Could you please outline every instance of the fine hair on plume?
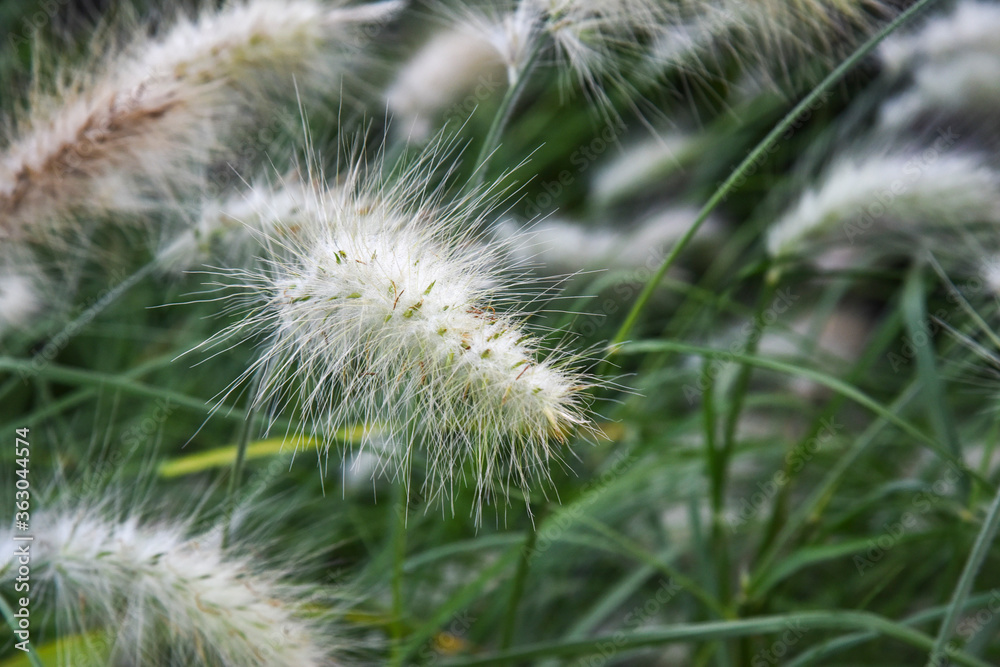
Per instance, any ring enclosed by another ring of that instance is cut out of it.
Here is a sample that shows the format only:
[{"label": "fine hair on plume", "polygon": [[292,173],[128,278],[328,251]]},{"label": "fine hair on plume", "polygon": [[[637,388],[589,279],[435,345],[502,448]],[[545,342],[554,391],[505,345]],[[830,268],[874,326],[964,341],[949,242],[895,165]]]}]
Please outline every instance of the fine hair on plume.
[{"label": "fine hair on plume", "polygon": [[1000,173],[990,157],[969,144],[968,139],[947,126],[920,140],[893,138],[888,143],[875,141],[859,145],[834,157],[814,185],[808,188],[771,226],[766,236],[767,252],[775,259],[786,260],[813,253],[820,247],[840,244],[887,251],[904,250],[900,244],[885,244],[886,234],[901,239],[912,239],[918,234],[930,234],[982,224],[1000,223]]},{"label": "fine hair on plume", "polygon": [[[198,518],[212,494],[195,495],[196,506],[180,512],[175,501],[168,515],[166,500],[149,478],[125,480],[118,465],[110,483],[91,478],[68,481],[60,476],[46,493],[35,497],[31,515],[33,539],[30,543],[30,591],[33,619],[52,619],[60,666],[108,665],[113,667],[146,664],[178,667],[192,665],[267,667],[336,665],[357,648],[351,646],[337,618],[344,604],[341,593],[328,586],[292,583],[298,563],[295,553],[276,558],[262,557],[261,542],[229,534],[228,546],[222,536],[236,525],[223,518],[207,524]],[[12,588],[18,572],[18,558],[11,548],[0,557],[0,583]],[[9,543],[16,534],[12,525],[0,528],[0,537]],[[38,626],[32,628],[32,643],[49,636]],[[99,470],[110,463],[99,458],[89,462]],[[182,497],[191,502],[193,496],[188,488]]]},{"label": "fine hair on plume", "polygon": [[802,68],[818,61],[825,68],[845,57],[864,39],[897,13],[896,5],[884,0],[763,0],[752,2],[741,0],[682,0],[674,4],[674,21],[663,24],[656,35],[649,56],[649,67],[654,71],[677,72],[694,80],[726,78],[732,64],[761,85],[796,94],[804,81],[812,80],[815,70]]},{"label": "fine hair on plume", "polygon": [[[260,253],[260,237],[274,237],[293,234],[319,214],[311,187],[303,181],[297,172],[293,171],[272,184],[271,179],[261,178],[243,190],[203,201],[193,224],[188,228],[167,238],[157,252],[156,259],[161,269],[167,272],[182,272],[201,268],[206,265],[233,267],[247,267]],[[327,193],[331,196],[335,189],[332,185]]]},{"label": "fine hair on plume", "polygon": [[[244,0],[217,10],[206,6],[197,15],[178,15],[170,26],[150,37],[147,27],[109,26],[91,46],[91,62],[84,66],[57,66],[53,82],[37,81],[26,107],[5,125],[6,142],[0,157],[0,235],[37,241],[64,240],[78,214],[98,218],[167,208],[184,193],[203,186],[205,168],[225,154],[226,136],[249,109],[259,110],[294,92],[306,94],[332,88],[359,46],[350,38],[363,23],[386,20],[403,5],[395,1],[349,7],[312,0]],[[125,33],[137,34],[125,46],[118,46]]]},{"label": "fine hair on plume", "polygon": [[[412,159],[405,153],[398,163],[386,165],[383,153],[367,160],[356,147],[334,176],[332,189],[309,154],[307,174],[310,220],[297,219],[295,234],[276,234],[267,229],[255,229],[263,254],[252,267],[215,270],[214,295],[238,321],[198,347],[223,351],[250,338],[261,340],[260,355],[225,394],[255,377],[254,408],[294,414],[297,429],[319,435],[327,451],[342,429],[366,428],[360,447],[380,457],[379,467],[409,487],[411,466],[419,459],[426,474],[420,492],[429,500],[453,501],[455,485],[465,481],[475,489],[474,513],[512,486],[527,491],[563,458],[562,446],[575,430],[591,431],[586,390],[594,384],[582,369],[589,362],[564,346],[545,343],[560,332],[536,333],[525,325],[521,299],[533,292],[519,293],[503,240],[484,242],[490,222],[513,197],[512,186],[474,187],[455,194],[456,143],[440,135]],[[509,172],[497,181],[509,184]],[[395,446],[379,447],[388,438]]]},{"label": "fine hair on plume", "polygon": [[919,28],[908,33],[893,35],[882,44],[879,52],[881,63],[890,76],[903,80],[908,84],[899,94],[885,102],[880,112],[880,124],[890,130],[909,127],[943,112],[955,117],[968,117],[973,123],[994,124],[995,110],[1000,98],[996,82],[1000,74],[1000,48],[996,36],[1000,28],[1000,4],[975,0],[964,0],[954,4],[950,12],[933,15]]},{"label": "fine hair on plume", "polygon": [[386,107],[393,117],[393,124],[408,141],[425,141],[433,136],[435,122],[444,114],[444,123],[472,112],[476,106],[502,90],[506,82],[505,65],[495,45],[469,26],[457,25],[438,30],[429,37],[402,66],[385,92]]},{"label": "fine hair on plume", "polygon": [[629,82],[628,63],[636,61],[645,51],[644,44],[657,27],[667,21],[672,12],[666,4],[653,0],[609,0],[602,2],[583,0],[504,0],[500,2],[475,2],[458,8],[435,1],[435,6],[445,19],[462,30],[476,34],[493,45],[507,71],[508,86],[520,86],[538,65],[553,66],[554,71],[570,73],[603,114],[613,113],[609,91],[632,91],[635,83]]}]

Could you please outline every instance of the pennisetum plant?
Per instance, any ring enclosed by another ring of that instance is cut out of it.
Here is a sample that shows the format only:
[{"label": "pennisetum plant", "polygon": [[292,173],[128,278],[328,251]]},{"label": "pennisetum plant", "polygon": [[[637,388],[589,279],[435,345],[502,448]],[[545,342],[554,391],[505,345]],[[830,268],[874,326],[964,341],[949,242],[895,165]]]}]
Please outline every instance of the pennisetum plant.
[{"label": "pennisetum plant", "polygon": [[[477,510],[511,485],[527,493],[535,480],[546,476],[549,465],[564,458],[561,447],[573,430],[590,427],[585,390],[593,381],[580,371],[581,359],[561,348],[550,349],[510,307],[513,286],[502,243],[484,244],[479,240],[491,211],[502,201],[502,192],[479,189],[453,199],[446,197],[449,178],[439,181],[440,155],[448,147],[438,140],[410,165],[393,170],[356,161],[337,174],[337,188],[330,188],[316,172],[309,175],[305,203],[294,217],[294,233],[266,229],[254,231],[265,252],[257,267],[220,272],[228,310],[242,314],[238,322],[205,344],[208,348],[250,335],[264,337],[260,357],[240,378],[261,377],[253,405],[277,410],[291,406],[303,425],[332,441],[343,428],[363,425],[398,442],[400,447],[374,449],[386,467],[408,487],[411,463],[422,458],[427,474],[421,490],[430,499],[448,499],[467,472],[476,491]],[[261,205],[261,212],[278,210],[285,197],[273,191],[261,191],[247,198]]]},{"label": "pennisetum plant", "polygon": [[[341,647],[336,627],[315,608],[325,603],[312,587],[288,583],[293,569],[263,566],[241,548],[222,549],[218,531],[197,532],[187,521],[147,520],[136,506],[125,512],[115,506],[115,494],[106,492],[102,500],[60,509],[37,511],[33,517],[36,528],[30,545],[32,598],[40,619],[44,608],[55,619],[62,644],[60,665],[201,665],[275,667],[295,664],[304,667],[337,664]],[[7,549],[0,561],[0,581],[11,586],[18,575],[18,559]],[[10,544],[14,529],[3,529],[0,535]]]},{"label": "pennisetum plant", "polygon": [[[844,82],[847,74],[932,0],[712,0],[508,0],[468,3],[434,1],[393,26],[432,24],[425,44],[394,70],[370,71],[389,118],[367,123],[360,146],[324,158],[323,151],[352,133],[342,115],[308,119],[301,110],[340,87],[340,75],[404,3],[245,0],[176,14],[124,43],[100,37],[84,65],[66,63],[11,121],[0,165],[0,230],[13,241],[0,252],[0,334],[29,320],[47,294],[64,291],[39,268],[108,219],[172,220],[195,213],[187,228],[163,224],[157,248],[115,246],[129,263],[154,262],[83,307],[64,334],[3,337],[1,369],[0,404],[23,408],[32,430],[31,466],[108,473],[92,451],[161,442],[194,445],[155,472],[172,480],[164,506],[188,497],[200,477],[231,469],[221,518],[201,515],[222,492],[197,497],[198,513],[165,516],[111,489],[75,503],[31,505],[33,616],[44,639],[56,634],[62,664],[328,665],[348,660],[347,622],[390,640],[384,663],[477,665],[577,659],[689,663],[806,665],[852,650],[845,662],[922,659],[981,667],[996,657],[996,614],[978,621],[996,587],[991,547],[1000,525],[993,414],[954,388],[953,375],[975,365],[980,380],[996,373],[994,317],[974,310],[996,307],[1000,175],[989,111],[996,5],[972,0],[883,46],[880,69]],[[226,161],[238,152],[232,129],[297,98],[306,142],[302,168]],[[50,450],[51,434],[80,430],[80,406],[94,403],[130,431]],[[239,525],[248,515],[292,543],[293,558],[278,565]],[[346,613],[326,577],[354,566],[371,595]],[[800,262],[842,245],[861,248],[872,265],[813,270]],[[617,147],[620,134],[655,127],[640,111],[659,105],[678,125],[653,141]],[[598,338],[603,320],[618,330],[600,367],[559,322]],[[188,309],[148,309],[188,280],[209,282]],[[524,500],[528,511],[502,526],[483,526],[483,508]],[[556,319],[540,283],[586,288]],[[701,266],[655,293],[682,253],[699,241]],[[497,103],[473,163],[463,166],[463,136]],[[774,126],[780,97],[839,63]],[[522,194],[541,191],[560,211],[547,218],[519,212]],[[243,191],[207,192],[206,177],[224,168],[245,178]],[[329,458],[344,439],[344,494],[327,492]],[[357,487],[368,475],[392,477],[395,507]],[[613,357],[645,395],[605,390]],[[621,130],[593,150],[594,107]],[[280,453],[314,446],[321,479]],[[532,141],[543,146],[515,166],[489,167]],[[407,514],[415,502],[450,509],[452,520]],[[621,424],[596,422],[596,396],[609,400]],[[0,553],[0,585],[9,585],[20,565]],[[183,349],[207,356],[195,369],[171,363]],[[689,123],[721,102],[735,107],[699,127]],[[580,451],[570,445],[598,432],[614,442]],[[566,79],[585,92],[588,104],[566,105]],[[556,274],[608,271],[587,283]],[[144,281],[154,266],[172,274],[170,281]],[[397,35],[391,26],[376,51],[391,51]],[[959,549],[968,552],[963,569],[948,573]],[[807,172],[814,179],[795,191],[785,185]],[[837,583],[816,593],[816,572]],[[9,598],[0,591],[0,610],[11,625]],[[164,402],[144,413],[136,396]],[[115,458],[127,483],[137,469]],[[793,644],[772,639],[801,626]],[[500,81],[480,95],[482,76]],[[313,543],[323,559],[302,557]]]},{"label": "pennisetum plant", "polygon": [[996,194],[1000,181],[1000,175],[975,154],[956,148],[949,152],[942,148],[931,153],[916,151],[897,151],[884,155],[842,157],[833,164],[817,185],[810,189],[770,228],[767,238],[767,249],[774,258],[787,258],[804,252],[818,243],[858,244],[892,231],[904,234],[931,227],[946,228],[965,224],[1000,221],[1000,202]]},{"label": "pennisetum plant", "polygon": [[387,20],[402,4],[394,1],[356,7],[330,6],[314,0],[249,0],[188,17],[181,14],[171,27],[151,37],[142,36],[119,48],[115,42],[93,44],[94,62],[83,68],[67,64],[52,84],[41,82],[22,113],[8,123],[10,138],[0,158],[0,234],[15,239],[52,239],[72,228],[73,217],[82,213],[92,217],[149,212],[201,182],[206,166],[221,155],[227,131],[249,109],[270,106],[275,93],[307,92],[333,87],[349,56],[358,50],[354,30],[367,22]]}]

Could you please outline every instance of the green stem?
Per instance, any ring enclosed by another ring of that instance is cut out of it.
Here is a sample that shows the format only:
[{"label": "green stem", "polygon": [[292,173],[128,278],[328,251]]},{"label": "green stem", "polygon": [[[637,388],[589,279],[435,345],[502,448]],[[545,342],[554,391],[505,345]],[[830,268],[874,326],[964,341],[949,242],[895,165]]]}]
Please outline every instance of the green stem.
[{"label": "green stem", "polygon": [[[837,652],[842,651],[878,638],[880,633],[874,631],[862,631],[842,636],[813,645],[790,662],[784,667],[804,667],[818,664],[819,658],[827,658]],[[912,626],[927,622],[944,615],[945,611],[944,607],[936,607],[915,614],[901,621],[901,625]],[[964,606],[965,611],[988,602],[993,598],[993,593],[985,593],[969,599]]]},{"label": "green stem", "polygon": [[[106,292],[92,305],[66,325],[56,334],[51,336],[50,340],[68,340],[89,323],[102,311],[121,296],[125,292],[152,272],[157,262],[150,262],[139,269],[117,285]],[[22,373],[24,377],[20,379],[12,378],[6,383],[0,387],[0,399],[23,383],[29,373],[37,372],[37,369],[25,369]],[[33,357],[29,365],[35,365],[37,360],[38,365],[43,366],[51,362],[41,358],[48,348],[44,348]]]},{"label": "green stem", "polygon": [[747,156],[716,191],[701,210],[691,226],[673,247],[657,271],[645,286],[609,347],[608,353],[613,354],[619,345],[625,341],[635,325],[642,311],[667,272],[710,214],[736,187],[737,182],[754,166],[763,155],[776,145],[781,137],[805,111],[815,103],[868,55],[889,35],[936,0],[918,0],[875,35],[869,39],[835,69],[788,113]]},{"label": "green stem", "polygon": [[236,453],[227,490],[226,517],[222,538],[222,548],[228,546],[231,527],[237,504],[237,495],[241,484],[252,428],[257,416],[256,399],[262,375],[259,369],[255,374],[249,396],[249,405],[244,419],[239,426]]},{"label": "green stem", "polygon": [[655,568],[675,580],[685,591],[704,605],[707,609],[721,618],[734,618],[729,610],[693,579],[682,573],[679,569],[649,553],[640,545],[636,543],[620,532],[595,519],[585,515],[577,518],[580,523],[591,528],[614,543],[622,553],[629,554],[646,564]]},{"label": "green stem", "polygon": [[[205,400],[175,391],[164,389],[135,381],[124,376],[52,364],[46,364],[39,368],[33,368],[32,360],[23,360],[0,356],[0,371],[19,372],[33,372],[54,382],[76,386],[107,386],[133,395],[164,399],[171,403],[203,414],[208,413],[223,419],[241,422],[247,418],[245,411],[224,404],[212,405]],[[277,425],[288,422],[276,422]]]},{"label": "green stem", "polygon": [[[815,521],[842,475],[865,448],[869,434],[874,435],[887,424],[884,419],[877,420],[874,431],[870,426],[846,453],[846,461],[839,459],[819,490],[810,495],[805,503],[798,502],[796,510],[786,517],[784,511],[792,494],[793,482],[806,466],[802,465],[797,473],[791,456],[795,452],[805,452],[806,448],[830,428],[845,399],[842,395],[836,395],[828,402],[826,408],[813,420],[813,424],[786,457],[783,472],[788,480],[782,487],[770,517],[764,538],[758,546],[755,561],[759,561],[766,556],[773,557],[772,547],[780,548],[809,521]],[[871,367],[882,355],[887,346],[898,339],[900,322],[897,310],[880,327],[881,331],[872,337],[873,342],[844,380],[858,386],[864,372]],[[906,404],[901,398],[889,408],[895,413]],[[750,582],[757,578],[751,575]]]},{"label": "green stem", "polygon": [[[732,600],[730,553],[723,516],[729,463],[735,448],[736,432],[749,388],[753,367],[749,364],[742,364],[735,384],[733,400],[726,419],[721,450],[716,459],[716,468],[712,471],[713,513],[712,540],[720,598],[727,603]],[[759,297],[751,328],[744,345],[744,353],[751,356],[756,355],[765,324],[763,315],[777,288],[777,280],[767,279]],[[750,652],[747,638],[741,638],[739,645],[733,647],[738,656],[748,657]]]},{"label": "green stem", "polygon": [[407,484],[399,482],[396,486],[395,511],[395,521],[393,525],[392,543],[393,555],[393,565],[391,586],[392,602],[392,619],[390,627],[392,642],[392,657],[391,664],[397,667],[401,667],[406,659],[403,642],[405,634],[403,589],[406,549],[406,526],[408,510],[408,501]]},{"label": "green stem", "polygon": [[[915,263],[910,270],[904,286],[902,308],[908,333],[912,341],[918,341],[924,336],[924,344],[914,343],[917,375],[929,420],[940,441],[944,442],[957,460],[962,460],[961,446],[957,430],[946,402],[946,393],[939,373],[934,342],[928,330],[928,319],[926,309],[926,291],[923,263]],[[965,473],[965,465],[957,467],[960,478],[959,484],[963,499],[968,500],[970,496],[970,486],[968,477]]]},{"label": "green stem", "polygon": [[527,533],[512,584],[510,598],[502,627],[500,649],[506,650],[511,646],[517,619],[517,613],[524,589],[531,560],[534,552],[538,534],[537,527],[543,519],[540,515],[532,521]]},{"label": "green stem", "polygon": [[998,490],[988,511],[981,529],[966,563],[930,654],[928,664],[936,667],[941,664],[940,659],[948,654],[946,646],[956,628],[964,603],[970,592],[975,579],[1000,527],[1000,490]]},{"label": "green stem", "polygon": [[503,97],[475,161],[475,175],[473,180],[474,190],[482,186],[486,179],[489,164],[500,143],[500,139],[508,124],[518,101],[523,93],[539,55],[540,50],[537,46],[530,54],[517,74],[516,80],[508,87]]},{"label": "green stem", "polygon": [[[727,482],[728,464],[735,447],[735,437],[748,389],[753,368],[751,364],[743,363],[737,378],[732,405],[727,416],[720,459],[718,466],[715,492],[718,496],[717,501],[720,507],[723,503],[723,494]],[[752,327],[743,348],[743,355],[756,356],[759,344],[766,323],[763,315],[774,296],[777,288],[777,283],[772,280],[767,280],[761,294],[751,323]]]}]

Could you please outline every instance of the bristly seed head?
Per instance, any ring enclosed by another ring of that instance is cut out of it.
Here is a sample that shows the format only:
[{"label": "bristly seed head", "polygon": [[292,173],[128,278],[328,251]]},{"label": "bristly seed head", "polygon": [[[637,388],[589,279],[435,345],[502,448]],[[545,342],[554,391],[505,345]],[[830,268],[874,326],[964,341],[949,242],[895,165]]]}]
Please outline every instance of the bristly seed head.
[{"label": "bristly seed head", "polygon": [[448,201],[443,186],[432,185],[436,164],[433,150],[415,166],[386,180],[377,168],[352,167],[335,192],[316,184],[312,194],[316,218],[294,238],[262,238],[271,255],[261,268],[230,272],[243,283],[231,306],[236,309],[249,302],[250,311],[245,320],[212,344],[248,328],[269,337],[259,359],[245,375],[263,373],[257,402],[276,408],[294,407],[306,426],[332,438],[343,427],[363,424],[395,438],[404,446],[383,463],[408,480],[410,462],[420,453],[426,460],[427,475],[423,490],[430,497],[451,497],[456,476],[471,465],[479,505],[491,499],[498,477],[526,489],[561,455],[549,443],[565,441],[574,428],[587,427],[585,377],[571,368],[575,358],[560,350],[548,350],[527,331],[517,315],[498,311],[507,282],[499,268],[502,244],[484,245],[474,239],[497,195],[479,193]]}]

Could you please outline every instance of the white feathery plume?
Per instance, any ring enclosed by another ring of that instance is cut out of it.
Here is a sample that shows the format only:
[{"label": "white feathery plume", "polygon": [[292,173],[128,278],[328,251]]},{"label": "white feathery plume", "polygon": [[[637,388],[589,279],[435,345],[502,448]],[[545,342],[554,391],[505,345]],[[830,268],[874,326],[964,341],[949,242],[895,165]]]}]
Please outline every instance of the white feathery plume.
[{"label": "white feathery plume", "polygon": [[[517,223],[508,220],[496,226],[497,235],[510,247],[510,252],[519,265],[530,266],[551,275],[567,274],[596,269],[628,269],[645,268],[654,271],[672,245],[681,238],[697,217],[697,209],[678,207],[665,209],[650,216],[633,229],[624,231],[605,226],[595,227],[568,220],[548,219],[533,225],[524,232]],[[701,228],[695,238],[701,242],[716,235],[718,228],[715,219],[709,219]]]},{"label": "white feathery plume", "polygon": [[725,72],[730,59],[743,71],[771,84],[794,83],[798,74],[797,69],[815,59],[825,62],[835,62],[853,49],[859,39],[871,33],[881,21],[891,18],[896,11],[890,3],[880,0],[763,0],[752,2],[741,0],[717,0],[709,2],[682,0],[675,4],[676,20],[663,24],[652,46],[649,61],[653,68],[670,68],[698,77],[717,76]]},{"label": "white feathery plume", "polygon": [[[457,26],[439,32],[432,36],[400,70],[386,92],[386,103],[403,133],[411,140],[424,141],[432,135],[432,121],[444,112],[446,117],[460,114],[464,117],[506,84],[504,64],[501,55],[491,41],[483,39],[481,35],[467,28]],[[447,113],[450,106],[455,113]]]},{"label": "white feathery plume", "polygon": [[648,33],[667,20],[668,12],[664,3],[648,0],[521,0],[535,5],[546,18],[544,28],[555,44],[557,56],[576,72],[579,78],[593,88],[601,76],[608,73],[617,75],[618,60],[623,53],[636,53],[639,36]]},{"label": "white feathery plume", "polygon": [[104,53],[89,71],[65,71],[51,93],[35,93],[26,113],[8,134],[12,137],[0,157],[0,234],[17,237],[42,235],[77,211],[102,214],[137,212],[149,206],[151,196],[169,195],[200,180],[200,172],[216,154],[226,129],[238,119],[241,105],[256,105],[278,90],[293,91],[293,78],[304,92],[331,84],[351,44],[351,31],[360,22],[383,19],[399,8],[400,1],[353,8],[329,7],[315,0],[248,0],[217,11],[205,11],[194,18],[181,17],[161,38],[140,38],[121,52],[97,44],[94,50]]},{"label": "white feathery plume", "polygon": [[892,35],[879,46],[879,56],[884,66],[891,72],[899,72],[916,67],[921,67],[926,63],[941,63],[972,53],[985,53],[1000,57],[1000,41],[996,38],[1000,30],[1000,4],[975,0],[960,0],[949,14],[936,16],[930,19],[918,30],[907,33],[901,32]]},{"label": "white feathery plume", "polygon": [[429,498],[450,498],[457,477],[469,463],[477,496],[477,517],[483,501],[490,501],[498,478],[527,489],[535,478],[547,476],[547,466],[562,457],[553,443],[563,443],[574,428],[589,426],[583,391],[589,381],[572,367],[577,359],[561,349],[546,349],[541,340],[528,331],[518,315],[500,312],[509,282],[501,270],[502,247],[474,241],[497,195],[482,191],[453,200],[446,199],[443,184],[435,185],[436,147],[411,166],[385,177],[380,165],[370,168],[357,163],[338,179],[344,184],[331,193],[312,179],[317,219],[292,238],[264,237],[264,244],[276,250],[259,269],[229,271],[223,284],[237,282],[230,309],[247,312],[243,321],[206,343],[211,347],[250,331],[267,337],[260,356],[242,379],[261,373],[256,405],[295,409],[304,426],[332,439],[342,427],[365,425],[401,443],[400,448],[376,452],[389,458],[383,465],[408,481],[409,465],[418,455],[426,459],[424,490]]},{"label": "white feathery plume", "polygon": [[884,104],[880,112],[880,123],[887,128],[903,127],[927,113],[935,111],[955,112],[968,110],[990,115],[1000,101],[996,80],[1000,75],[1000,42],[996,37],[1000,28],[1000,4],[966,0],[956,4],[951,13],[930,18],[919,30],[890,36],[881,46],[879,54],[884,68],[895,75],[912,72],[912,83],[907,89]]},{"label": "white feathery plume", "polygon": [[623,200],[636,193],[659,182],[667,174],[678,168],[681,158],[689,154],[696,142],[692,137],[682,134],[671,134],[653,137],[624,148],[623,152],[601,167],[596,173],[591,184],[589,196],[597,203],[604,205]]},{"label": "white feathery plume", "polygon": [[667,6],[654,0],[519,0],[495,5],[478,5],[452,11],[454,22],[476,31],[495,46],[507,67],[509,84],[514,85],[527,75],[537,62],[553,61],[572,70],[588,92],[602,102],[607,102],[606,87],[624,84],[623,56],[636,55],[642,46],[640,36],[651,33],[669,14]]},{"label": "white feathery plume", "polygon": [[970,52],[942,62],[929,62],[919,67],[914,73],[912,85],[904,91],[886,102],[879,111],[879,122],[885,128],[896,128],[903,127],[923,114],[932,111],[952,112],[977,109],[980,113],[992,115],[1000,101],[1000,87],[996,83],[1000,78],[1000,53],[993,54]]},{"label": "white feathery plume", "polygon": [[45,279],[42,271],[35,263],[8,248],[0,267],[0,336],[13,329],[25,326],[47,305],[44,292]]},{"label": "white feathery plume", "polygon": [[979,275],[985,284],[988,290],[993,294],[1000,295],[1000,254],[992,254],[982,259]]},{"label": "white feathery plume", "polygon": [[194,225],[169,239],[157,254],[157,261],[164,270],[178,272],[201,267],[215,260],[228,267],[242,267],[252,261],[260,252],[260,235],[278,237],[294,235],[305,225],[316,219],[315,199],[310,194],[311,190],[294,174],[282,180],[278,186],[262,183],[223,198],[206,201]]},{"label": "white feathery plume", "polygon": [[[264,667],[332,665],[336,642],[308,608],[315,599],[305,588],[285,583],[284,572],[268,571],[253,562],[249,554],[236,555],[221,548],[218,534],[189,535],[190,526],[183,523],[144,523],[134,516],[113,517],[107,501],[96,505],[32,514],[33,540],[30,544],[31,572],[31,599],[37,604],[52,604],[58,621],[68,624],[71,632],[99,633],[79,646],[90,655],[65,655],[66,664],[234,665]],[[0,557],[0,581],[11,582],[18,574],[18,562],[9,548]],[[0,535],[10,545],[15,532],[5,528]]]},{"label": "white feathery plume", "polygon": [[894,221],[906,225],[901,231],[921,226],[940,226],[987,222],[1000,222],[1000,175],[973,154],[959,153],[948,154],[933,151],[933,159],[928,159],[929,153],[900,153],[877,157],[849,156],[841,158],[830,167],[818,185],[811,188],[772,226],[767,235],[767,248],[772,257],[785,257],[800,254],[822,240],[829,242],[855,242],[871,232],[888,231]]}]

